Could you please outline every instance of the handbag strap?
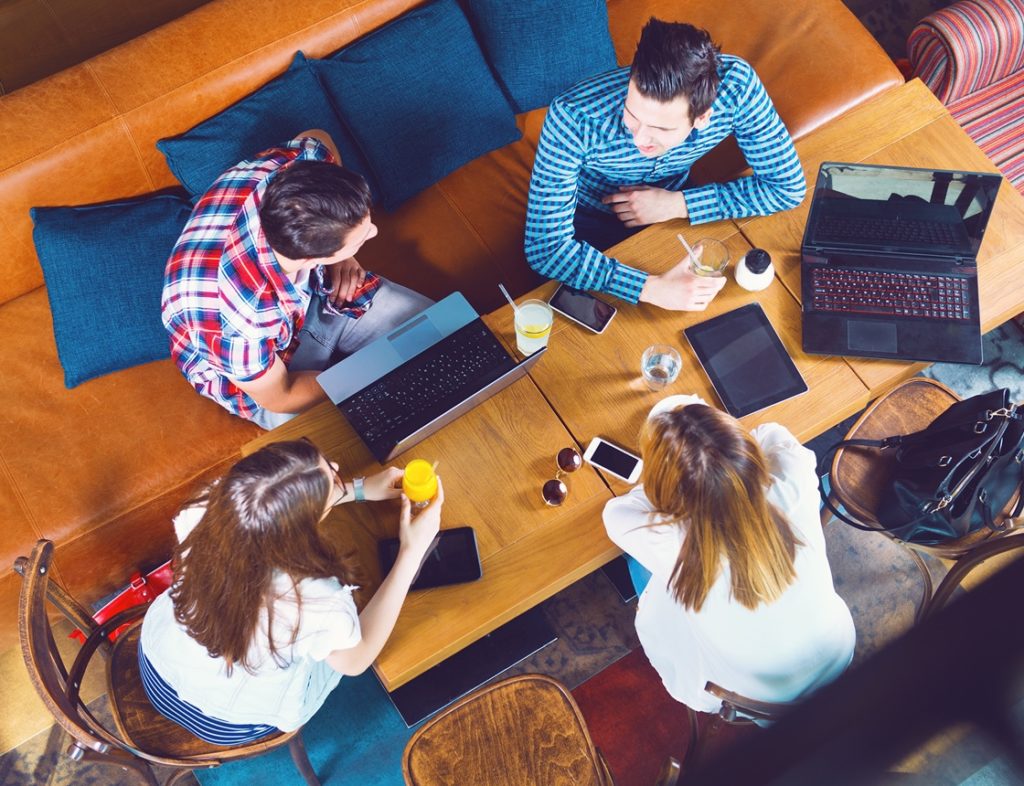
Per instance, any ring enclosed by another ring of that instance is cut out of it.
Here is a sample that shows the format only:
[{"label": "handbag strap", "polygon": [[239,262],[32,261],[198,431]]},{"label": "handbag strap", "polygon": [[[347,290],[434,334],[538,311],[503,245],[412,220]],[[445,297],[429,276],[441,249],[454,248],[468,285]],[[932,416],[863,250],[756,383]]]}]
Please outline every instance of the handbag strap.
[{"label": "handbag strap", "polygon": [[[826,474],[831,477],[831,472],[827,468],[829,455],[842,447],[866,447],[882,449],[886,449],[899,445],[902,440],[902,436],[894,436],[880,440],[858,439],[843,439],[831,445],[824,452],[817,468],[819,494],[825,507],[832,513],[834,517],[847,524],[863,531],[884,531],[904,526],[904,524],[898,524],[887,527],[879,523],[869,525],[851,518],[832,503],[828,493],[825,489],[823,479]],[[919,520],[926,518],[931,513],[923,515]]]}]

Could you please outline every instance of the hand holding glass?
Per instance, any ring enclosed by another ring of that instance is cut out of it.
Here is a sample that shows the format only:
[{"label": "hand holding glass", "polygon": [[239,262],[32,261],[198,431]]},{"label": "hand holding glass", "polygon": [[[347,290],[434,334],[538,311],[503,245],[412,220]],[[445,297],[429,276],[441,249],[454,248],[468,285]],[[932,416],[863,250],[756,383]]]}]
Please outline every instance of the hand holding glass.
[{"label": "hand holding glass", "polygon": [[723,276],[730,259],[728,250],[724,243],[714,239],[706,238],[701,240],[691,248],[680,234],[678,237],[688,251],[692,271],[699,276]]}]

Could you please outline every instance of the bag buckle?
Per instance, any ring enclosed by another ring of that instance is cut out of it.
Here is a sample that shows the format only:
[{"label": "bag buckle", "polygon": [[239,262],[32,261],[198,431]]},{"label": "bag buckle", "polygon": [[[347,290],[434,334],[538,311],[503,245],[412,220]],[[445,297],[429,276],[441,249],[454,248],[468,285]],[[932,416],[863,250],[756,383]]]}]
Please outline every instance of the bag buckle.
[{"label": "bag buckle", "polygon": [[948,506],[952,501],[953,497],[950,495],[946,495],[940,499],[933,512],[936,512],[942,510]]},{"label": "bag buckle", "polygon": [[[976,422],[973,430],[975,434],[980,434],[984,433],[987,429],[987,423],[979,421]],[[986,419],[990,419],[991,411],[986,413]]]},{"label": "bag buckle", "polygon": [[1013,409],[1007,408],[999,408],[1001,409],[987,411],[986,416],[986,420],[989,420],[993,417],[1008,417],[1013,414]]},{"label": "bag buckle", "polygon": [[943,456],[939,458],[937,465],[939,467],[945,467],[952,463],[952,457],[947,455],[948,456]]}]

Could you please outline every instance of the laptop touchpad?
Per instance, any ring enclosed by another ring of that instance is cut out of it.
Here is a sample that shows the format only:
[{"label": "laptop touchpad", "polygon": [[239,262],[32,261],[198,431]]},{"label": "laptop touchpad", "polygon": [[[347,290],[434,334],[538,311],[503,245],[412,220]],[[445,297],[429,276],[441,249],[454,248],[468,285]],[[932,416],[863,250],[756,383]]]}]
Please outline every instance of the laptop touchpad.
[{"label": "laptop touchpad", "polygon": [[410,359],[441,340],[442,336],[425,313],[418,318],[405,325],[388,336],[389,342],[404,360]]},{"label": "laptop touchpad", "polygon": [[891,353],[897,353],[897,326],[892,323],[873,321],[865,321],[849,320],[848,325],[848,334],[847,345],[850,350]]}]

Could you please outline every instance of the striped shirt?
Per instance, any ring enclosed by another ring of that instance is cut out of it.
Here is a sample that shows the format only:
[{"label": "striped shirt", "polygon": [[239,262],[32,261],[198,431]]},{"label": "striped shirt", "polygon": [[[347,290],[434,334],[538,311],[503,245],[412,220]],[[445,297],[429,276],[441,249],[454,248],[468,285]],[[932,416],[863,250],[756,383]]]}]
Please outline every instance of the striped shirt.
[{"label": "striped shirt", "polygon": [[[220,176],[198,201],[166,265],[162,301],[162,320],[170,334],[171,356],[195,390],[237,415],[251,419],[261,407],[232,382],[256,380],[270,369],[276,355],[286,364],[298,346],[297,334],[301,327],[314,290],[324,296],[328,290],[322,265],[302,285],[292,281],[280,266],[262,231],[258,213],[266,187],[274,175],[285,166],[296,160],[334,161],[326,145],[309,137],[293,140],[240,163]],[[348,307],[337,312],[357,319],[368,307],[381,280],[370,273]]]},{"label": "striped shirt", "polygon": [[[622,117],[631,69],[627,66],[587,79],[556,98],[549,108],[539,142],[530,185],[525,232],[525,253],[530,266],[545,277],[559,279],[579,289],[602,291],[631,302],[637,302],[648,274],[622,263],[575,239],[573,221],[577,207],[614,215],[600,198],[618,191],[620,186],[644,184],[683,192],[691,224],[772,213],[798,206],[806,193],[806,183],[792,140],[753,68],[739,57],[722,55],[721,81],[706,129],[694,128],[683,142],[655,159],[641,155]],[[726,183],[684,188],[693,163],[732,133],[754,174]]]},{"label": "striped shirt", "polygon": [[144,690],[151,703],[160,713],[208,743],[225,746],[239,745],[257,740],[278,731],[274,726],[263,724],[233,724],[206,715],[193,705],[180,699],[177,693],[154,669],[140,647],[138,651],[139,668]]}]

